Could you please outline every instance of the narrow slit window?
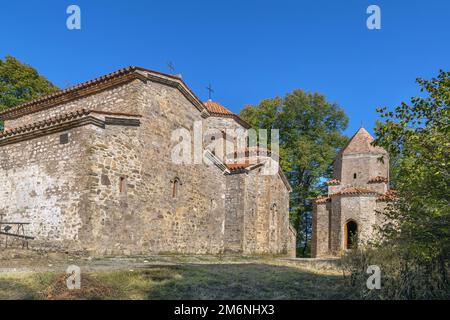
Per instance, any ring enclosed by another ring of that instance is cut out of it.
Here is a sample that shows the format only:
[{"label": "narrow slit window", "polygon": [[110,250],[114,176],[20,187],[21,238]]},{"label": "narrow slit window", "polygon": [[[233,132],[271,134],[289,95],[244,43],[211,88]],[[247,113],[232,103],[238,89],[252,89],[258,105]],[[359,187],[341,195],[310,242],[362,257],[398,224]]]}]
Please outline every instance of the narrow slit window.
[{"label": "narrow slit window", "polygon": [[176,178],[171,181],[172,183],[172,198],[177,198],[179,193],[179,187],[181,186],[181,182],[179,178]]},{"label": "narrow slit window", "polygon": [[178,184],[179,184],[178,180],[175,180],[173,183],[172,197],[175,198],[177,197],[178,189]]},{"label": "narrow slit window", "polygon": [[125,188],[126,178],[124,177],[120,177],[119,186],[119,191],[120,193],[124,193],[125,192]]},{"label": "narrow slit window", "polygon": [[357,174],[355,172],[353,175],[354,180],[355,179],[357,178]]}]

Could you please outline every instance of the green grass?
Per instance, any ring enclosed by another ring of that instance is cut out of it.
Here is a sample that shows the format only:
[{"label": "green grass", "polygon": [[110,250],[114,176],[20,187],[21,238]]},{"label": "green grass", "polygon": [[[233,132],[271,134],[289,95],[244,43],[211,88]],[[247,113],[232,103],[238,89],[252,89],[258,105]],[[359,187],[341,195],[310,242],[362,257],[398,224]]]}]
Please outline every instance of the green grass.
[{"label": "green grass", "polygon": [[47,273],[15,273],[9,272],[7,273],[0,273],[0,300],[12,299],[17,300],[32,300],[41,298],[41,294],[52,282],[56,278],[57,274]]},{"label": "green grass", "polygon": [[[286,262],[267,262],[250,263],[196,264],[165,265],[161,266],[156,265],[136,270],[99,272],[81,275],[83,287],[83,276],[95,280],[89,282],[91,286],[96,281],[111,289],[105,295],[94,298],[109,299],[347,299],[353,297],[345,281],[338,271],[322,270],[311,268],[302,267]],[[46,297],[42,293],[62,274],[38,273],[6,273],[0,275],[0,299],[42,299]],[[94,297],[82,297],[88,299]]]}]

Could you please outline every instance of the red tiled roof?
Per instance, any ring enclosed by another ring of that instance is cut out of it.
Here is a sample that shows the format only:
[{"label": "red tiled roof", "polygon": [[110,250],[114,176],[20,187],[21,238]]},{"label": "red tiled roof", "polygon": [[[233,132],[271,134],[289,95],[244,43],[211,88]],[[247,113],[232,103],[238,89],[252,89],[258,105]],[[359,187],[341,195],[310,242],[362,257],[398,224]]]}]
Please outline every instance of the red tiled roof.
[{"label": "red tiled roof", "polygon": [[88,115],[91,111],[83,109],[64,114],[47,119],[37,122],[8,130],[0,131],[0,138],[4,138],[19,134],[26,132],[32,131],[57,124],[70,120],[82,117]]},{"label": "red tiled roof", "polygon": [[378,197],[376,200],[380,202],[390,201],[395,199],[396,197],[396,190],[393,189],[389,189],[386,193],[379,196]]},{"label": "red tiled roof", "polygon": [[225,165],[228,169],[232,171],[245,169],[252,165],[249,163],[238,163],[234,164],[225,164]]},{"label": "red tiled roof", "polygon": [[341,181],[338,179],[333,179],[326,182],[327,187],[328,186],[333,185],[340,185]]},{"label": "red tiled roof", "polygon": [[384,177],[380,176],[376,176],[378,177],[371,178],[368,182],[369,184],[376,183],[387,183],[388,181],[388,179]]},{"label": "red tiled roof", "polygon": [[366,153],[377,153],[375,154],[381,153],[386,154],[387,152],[382,147],[371,145],[374,139],[364,128],[360,128],[341,151],[342,154]]},{"label": "red tiled roof", "polygon": [[141,115],[136,114],[120,113],[92,110],[80,109],[74,111],[59,115],[33,123],[19,127],[14,128],[8,130],[0,131],[0,139],[9,137],[28,132],[31,132],[40,129],[52,126],[72,120],[84,117],[92,113],[102,114],[107,115],[111,115],[133,117],[141,117]]},{"label": "red tiled roof", "polygon": [[55,93],[50,94],[20,105],[0,112],[0,120],[14,119],[21,116],[50,108],[60,104],[87,96],[116,86],[122,84],[138,79],[145,81],[149,80],[166,84],[179,89],[184,96],[200,111],[206,109],[201,102],[189,88],[180,77],[175,76],[135,66],[130,66],[97,78],[60,91]]},{"label": "red tiled roof", "polygon": [[330,201],[330,197],[325,196],[321,196],[319,197],[314,200],[316,204],[323,204],[329,201]]},{"label": "red tiled roof", "polygon": [[335,194],[334,195],[340,194],[340,195],[359,194],[377,194],[377,192],[373,190],[365,188],[359,187],[350,187],[348,188],[342,189],[342,190]]},{"label": "red tiled roof", "polygon": [[211,100],[209,100],[203,103],[206,108],[210,114],[214,116],[225,117],[230,117],[234,119],[239,123],[245,128],[251,128],[251,125],[241,118],[236,114],[232,112],[228,109],[219,103]]},{"label": "red tiled roof", "polygon": [[209,100],[203,103],[209,112],[214,114],[229,115],[233,115],[233,113],[225,107],[219,103],[215,102],[211,100]]}]

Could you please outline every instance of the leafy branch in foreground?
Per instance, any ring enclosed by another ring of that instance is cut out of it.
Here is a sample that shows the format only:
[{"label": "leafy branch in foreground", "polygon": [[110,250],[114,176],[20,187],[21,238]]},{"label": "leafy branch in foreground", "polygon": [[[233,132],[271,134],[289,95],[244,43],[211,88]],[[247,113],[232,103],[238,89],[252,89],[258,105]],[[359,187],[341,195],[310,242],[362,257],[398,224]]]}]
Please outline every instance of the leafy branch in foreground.
[{"label": "leafy branch in foreground", "polygon": [[362,290],[364,297],[411,299],[450,298],[449,268],[450,254],[450,208],[449,203],[450,195],[449,178],[450,156],[449,152],[450,142],[450,72],[440,71],[439,75],[431,80],[417,79],[424,96],[412,98],[410,103],[404,102],[393,110],[383,108],[377,109],[384,121],[379,123],[376,129],[376,143],[389,151],[394,161],[391,179],[396,189],[396,197],[389,202],[385,211],[388,223],[380,227],[382,237],[373,248],[366,251],[353,253],[356,257],[348,256],[346,260],[352,266],[354,274],[366,277],[362,262],[380,265],[383,273],[384,283],[382,290],[370,292]]}]

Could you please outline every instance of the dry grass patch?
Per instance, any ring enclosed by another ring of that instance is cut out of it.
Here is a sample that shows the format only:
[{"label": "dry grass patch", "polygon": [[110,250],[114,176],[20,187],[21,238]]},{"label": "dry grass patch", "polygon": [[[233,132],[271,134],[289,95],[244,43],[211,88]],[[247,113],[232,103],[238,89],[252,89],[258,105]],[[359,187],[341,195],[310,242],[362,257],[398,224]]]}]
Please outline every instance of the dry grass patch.
[{"label": "dry grass patch", "polygon": [[269,259],[233,261],[215,261],[197,258],[188,262],[176,264],[158,264],[154,261],[125,269],[99,270],[89,273],[81,273],[81,290],[67,290],[66,277],[63,273],[0,273],[0,299],[348,299],[354,296],[339,270],[331,267],[322,267],[312,264]]}]

